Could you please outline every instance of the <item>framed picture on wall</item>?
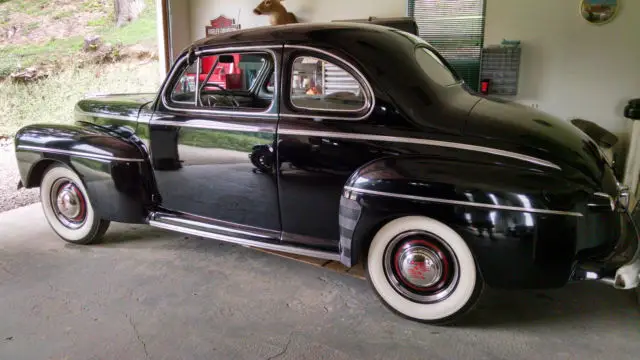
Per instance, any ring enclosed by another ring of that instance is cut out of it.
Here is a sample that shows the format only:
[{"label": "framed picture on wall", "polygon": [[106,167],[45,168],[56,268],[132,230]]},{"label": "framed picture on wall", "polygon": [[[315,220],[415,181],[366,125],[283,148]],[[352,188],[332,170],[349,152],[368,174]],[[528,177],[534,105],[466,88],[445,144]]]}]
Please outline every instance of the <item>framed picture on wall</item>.
[{"label": "framed picture on wall", "polygon": [[604,24],[613,20],[619,10],[619,0],[581,0],[580,7],[580,13],[584,19],[593,24]]},{"label": "framed picture on wall", "polygon": [[240,24],[236,24],[234,19],[228,18],[224,16],[219,16],[219,17],[210,21],[210,25],[205,26],[205,37],[214,36],[222,33],[234,31],[238,30],[241,28]]}]

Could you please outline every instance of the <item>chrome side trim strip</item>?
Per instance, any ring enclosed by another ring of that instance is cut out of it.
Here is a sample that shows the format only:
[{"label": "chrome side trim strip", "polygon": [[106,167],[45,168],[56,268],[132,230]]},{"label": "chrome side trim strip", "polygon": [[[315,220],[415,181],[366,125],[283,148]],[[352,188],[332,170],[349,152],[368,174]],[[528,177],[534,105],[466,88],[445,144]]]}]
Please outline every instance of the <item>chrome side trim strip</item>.
[{"label": "chrome side trim strip", "polygon": [[466,206],[492,209],[499,210],[505,210],[518,211],[530,213],[535,213],[557,215],[561,215],[579,217],[583,217],[583,213],[541,209],[512,206],[499,205],[469,202],[428,197],[409,195],[376,191],[363,189],[359,189],[352,187],[345,187],[344,190],[352,191],[357,193],[396,198],[412,200],[448,204]]},{"label": "chrome side trim strip", "polygon": [[162,217],[163,222],[174,222],[181,223],[192,226],[196,226],[213,230],[217,230],[222,231],[244,235],[268,239],[272,238],[269,236],[252,232],[239,230],[211,224],[194,221],[177,217]]},{"label": "chrome side trim strip", "polygon": [[415,144],[442,147],[453,148],[457,149],[491,154],[520,160],[543,166],[561,170],[559,166],[551,162],[526,155],[503,150],[480,146],[443,141],[415,138],[397,137],[381,135],[367,134],[344,133],[340,132],[312,131],[288,129],[279,128],[278,134],[288,135],[311,136],[359,140],[366,140],[387,142]]},{"label": "chrome side trim strip", "polygon": [[154,125],[181,127],[218,130],[223,131],[231,131],[253,133],[257,133],[259,132],[263,133],[267,132],[272,133],[276,130],[272,128],[263,128],[255,126],[249,126],[209,120],[191,120],[187,122],[182,122],[162,120],[157,120],[153,119],[151,123]]},{"label": "chrome side trim strip", "polygon": [[76,109],[76,113],[80,115],[99,118],[103,118],[110,119],[127,121],[132,122],[137,122],[137,117],[130,116],[114,115],[113,115],[102,113],[87,112],[83,110],[79,109]]},{"label": "chrome side trim strip", "polygon": [[[296,106],[291,100],[290,103],[294,108],[319,112],[319,111],[349,114],[355,114],[360,113],[368,108],[369,110],[364,116],[352,119],[348,117],[342,119],[347,120],[360,120],[369,117],[375,106],[375,95],[372,87],[363,74],[354,66],[349,62],[342,58],[328,51],[309,46],[293,45],[284,45],[285,49],[297,49],[320,53],[336,60],[356,74],[355,79],[363,88],[365,97],[365,104],[360,109],[354,110],[322,109],[309,108]],[[293,61],[297,59],[302,56],[298,56]]]},{"label": "chrome side trim strip", "polygon": [[128,162],[144,162],[144,159],[136,158],[122,158],[105,155],[95,154],[75,151],[67,150],[53,149],[42,147],[30,146],[22,145],[18,145],[17,149],[19,150],[36,151],[66,155],[85,158],[94,159],[115,161]]},{"label": "chrome side trim strip", "polygon": [[149,223],[151,226],[164,229],[202,237],[237,244],[245,246],[283,252],[336,261],[340,261],[340,255],[335,253],[282,245],[267,243],[239,238],[220,234],[197,230],[184,227],[151,220]]}]

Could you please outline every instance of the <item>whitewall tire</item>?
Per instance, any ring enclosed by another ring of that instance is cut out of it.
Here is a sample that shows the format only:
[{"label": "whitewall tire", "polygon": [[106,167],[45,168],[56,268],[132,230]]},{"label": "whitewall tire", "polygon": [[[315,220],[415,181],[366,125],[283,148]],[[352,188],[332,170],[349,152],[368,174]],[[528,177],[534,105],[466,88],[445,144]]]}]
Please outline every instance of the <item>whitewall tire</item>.
[{"label": "whitewall tire", "polygon": [[408,216],[391,221],[383,226],[375,235],[369,248],[366,264],[368,278],[377,295],[388,308],[400,315],[413,320],[427,323],[440,324],[453,322],[470,310],[480,297],[484,284],[472,253],[465,241],[453,229],[442,223],[430,218],[419,216]]},{"label": "whitewall tire", "polygon": [[103,220],[97,217],[91,204],[85,187],[78,175],[66,166],[60,164],[56,164],[49,167],[44,174],[40,187],[40,197],[45,217],[55,233],[65,241],[76,244],[91,244],[100,240],[109,226],[109,221]]}]

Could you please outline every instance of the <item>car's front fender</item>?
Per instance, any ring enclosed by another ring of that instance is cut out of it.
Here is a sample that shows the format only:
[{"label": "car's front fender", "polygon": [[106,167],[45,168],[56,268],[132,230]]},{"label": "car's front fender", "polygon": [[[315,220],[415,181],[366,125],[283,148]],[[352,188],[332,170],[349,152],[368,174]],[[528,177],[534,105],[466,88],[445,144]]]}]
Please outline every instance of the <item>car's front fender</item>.
[{"label": "car's front fender", "polygon": [[54,163],[64,164],[76,172],[83,181],[94,209],[101,218],[114,221],[135,223],[144,222],[155,186],[148,180],[152,178],[148,157],[143,147],[133,138],[128,139],[98,126],[84,124],[79,126],[65,125],[33,125],[22,128],[16,135],[15,140],[16,157],[22,183],[26,188],[38,187],[46,169]]}]

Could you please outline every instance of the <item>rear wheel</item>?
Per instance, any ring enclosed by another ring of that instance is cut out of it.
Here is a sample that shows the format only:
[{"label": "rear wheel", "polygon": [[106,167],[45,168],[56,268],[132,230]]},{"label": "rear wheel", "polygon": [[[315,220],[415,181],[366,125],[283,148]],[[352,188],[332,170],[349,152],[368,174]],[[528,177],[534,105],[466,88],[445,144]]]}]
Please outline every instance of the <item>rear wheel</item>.
[{"label": "rear wheel", "polygon": [[46,219],[54,231],[65,241],[76,244],[91,244],[100,240],[108,228],[110,223],[97,217],[89,200],[86,189],[78,175],[66,166],[60,165],[53,165],[46,170],[40,186],[40,197]]},{"label": "rear wheel", "polygon": [[442,223],[426,217],[410,216],[391,221],[379,230],[372,241],[367,255],[367,274],[370,282],[382,302],[393,311],[410,319],[427,323],[440,324],[453,322],[470,310],[479,298],[483,288],[483,281],[478,271],[473,255],[465,242],[454,230]]}]

